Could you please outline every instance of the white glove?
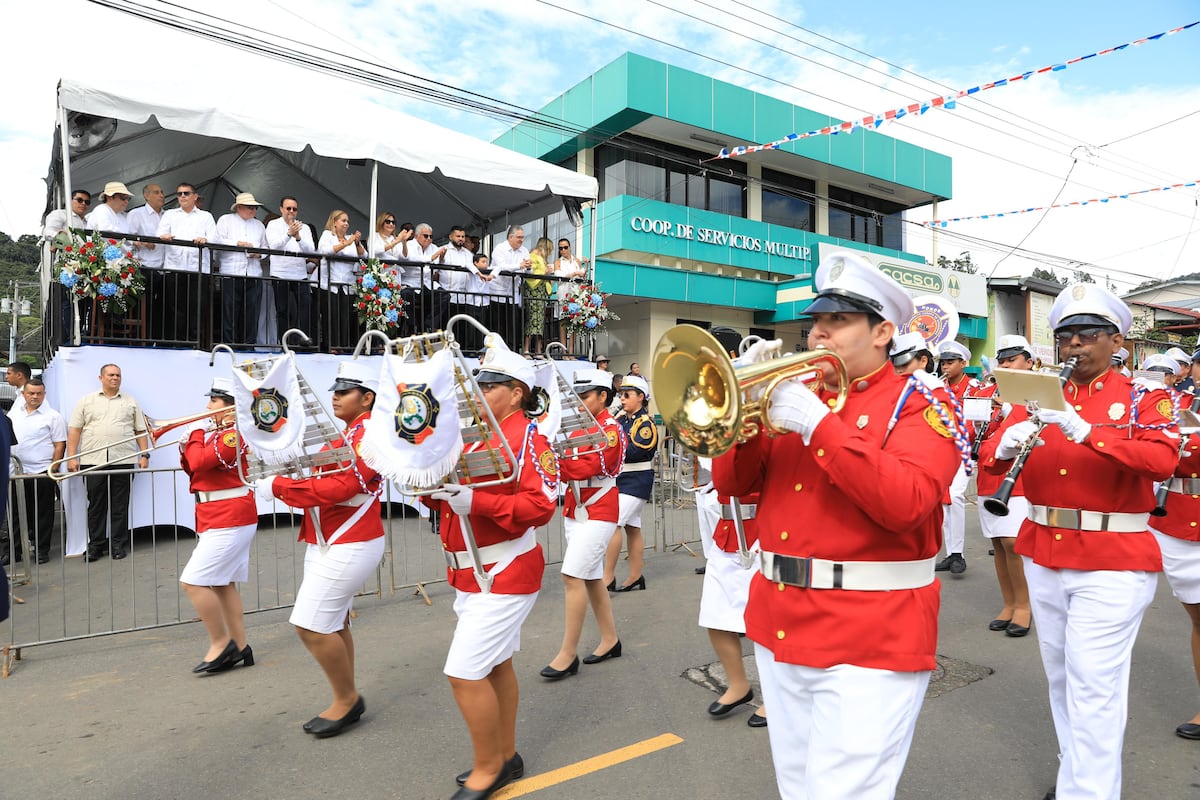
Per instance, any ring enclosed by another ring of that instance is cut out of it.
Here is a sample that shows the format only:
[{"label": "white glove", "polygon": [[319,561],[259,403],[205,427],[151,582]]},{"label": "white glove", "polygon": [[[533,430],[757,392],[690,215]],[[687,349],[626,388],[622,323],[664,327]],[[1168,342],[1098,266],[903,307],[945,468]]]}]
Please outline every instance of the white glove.
[{"label": "white glove", "polygon": [[[744,353],[732,361],[734,368],[767,360],[780,354],[782,346],[782,339],[771,340],[759,339],[751,344]],[[764,387],[760,384],[754,386],[746,392],[747,402],[756,403],[761,399]]]},{"label": "white glove", "polygon": [[947,385],[939,378],[924,370],[917,370],[909,376],[914,378],[926,386],[928,389],[933,390],[945,389]]},{"label": "white glove", "polygon": [[1013,409],[1012,403],[1002,403],[1000,411],[1001,419],[1007,419],[1011,413]]},{"label": "white glove", "polygon": [[469,514],[472,506],[474,490],[469,487],[456,484],[445,484],[439,491],[432,494],[430,499],[445,501],[449,504],[452,511],[459,516],[465,516]]},{"label": "white glove", "polygon": [[1161,390],[1165,388],[1165,385],[1162,381],[1140,376],[1132,379],[1132,383],[1139,386],[1148,391]]},{"label": "white glove", "polygon": [[995,455],[998,460],[1009,460],[1014,459],[1024,444],[1037,430],[1037,424],[1029,419],[1013,425],[1002,434],[1000,442],[997,447]]},{"label": "white glove", "polygon": [[1037,411],[1037,417],[1042,421],[1048,424],[1058,425],[1067,438],[1077,443],[1085,442],[1093,426],[1081,418],[1073,408],[1068,407],[1065,411],[1046,409]]},{"label": "white glove", "polygon": [[777,428],[800,433],[805,445],[809,445],[814,429],[829,412],[829,407],[799,380],[790,380],[779,385],[772,394],[767,414],[769,422]]},{"label": "white glove", "polygon": [[276,476],[271,476],[258,479],[254,482],[255,492],[264,499],[274,499],[273,484]]}]

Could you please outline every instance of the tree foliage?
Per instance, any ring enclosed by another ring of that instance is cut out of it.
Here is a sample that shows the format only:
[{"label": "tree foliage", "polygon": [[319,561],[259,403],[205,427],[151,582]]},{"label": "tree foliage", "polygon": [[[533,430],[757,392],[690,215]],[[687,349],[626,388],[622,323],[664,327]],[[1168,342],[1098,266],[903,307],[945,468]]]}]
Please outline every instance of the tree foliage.
[{"label": "tree foliage", "polygon": [[1055,271],[1051,268],[1043,268],[1039,267],[1034,269],[1031,276],[1039,279],[1044,280],[1066,286],[1069,280],[1065,277],[1059,277]]},{"label": "tree foliage", "polygon": [[[17,339],[18,358],[36,366],[40,366],[40,337],[32,333],[42,326],[41,296],[37,270],[40,259],[40,250],[37,236],[26,234],[15,240],[5,233],[0,232],[0,297],[13,298],[13,283],[18,284],[19,300],[29,300],[32,314],[28,316],[18,316]],[[7,341],[11,332],[12,318],[10,314],[0,313],[0,357],[6,361],[8,356]]]},{"label": "tree foliage", "polygon": [[950,259],[944,256],[939,256],[937,260],[937,266],[951,271],[955,271],[970,274],[976,274],[979,270],[979,266],[973,262],[969,252],[964,251],[959,254],[958,258]]}]

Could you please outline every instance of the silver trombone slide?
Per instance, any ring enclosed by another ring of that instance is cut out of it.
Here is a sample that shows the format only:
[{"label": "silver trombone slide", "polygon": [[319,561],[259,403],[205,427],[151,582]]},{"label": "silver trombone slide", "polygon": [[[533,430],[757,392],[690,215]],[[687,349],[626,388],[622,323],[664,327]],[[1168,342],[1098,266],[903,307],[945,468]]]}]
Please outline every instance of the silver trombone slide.
[{"label": "silver trombone slide", "polygon": [[391,353],[396,342],[391,339],[383,332],[378,330],[373,329],[365,331],[356,344],[355,348],[352,355],[353,360],[359,358],[363,353],[364,345],[369,347],[369,343],[372,338],[377,338],[382,340],[384,347],[385,353]]},{"label": "silver trombone slide", "polygon": [[[158,420],[145,414],[146,430],[142,433],[127,437],[108,444],[91,448],[72,455],[65,455],[49,464],[49,477],[57,482],[88,474],[118,462],[113,459],[107,459],[101,463],[84,466],[73,472],[59,472],[60,466],[68,461],[77,460],[133,442],[144,437],[150,446],[139,452],[143,453],[177,443],[160,440],[165,434],[184,425],[220,415],[224,410],[206,411],[168,420]],[[132,457],[126,454],[121,460]]]},{"label": "silver trombone slide", "polygon": [[740,499],[731,496],[730,503],[737,540],[739,563],[743,569],[748,569],[753,565],[754,557],[748,547],[744,527],[744,518],[742,506]]},{"label": "silver trombone slide", "polygon": [[607,447],[607,437],[596,419],[553,363],[548,354],[552,347],[560,348],[566,353],[566,347],[558,342],[546,344],[547,358],[533,359],[535,365],[541,366],[549,362],[552,366],[557,386],[559,390],[562,417],[560,429],[551,441],[551,445],[560,457],[568,455],[577,456],[601,452]]}]

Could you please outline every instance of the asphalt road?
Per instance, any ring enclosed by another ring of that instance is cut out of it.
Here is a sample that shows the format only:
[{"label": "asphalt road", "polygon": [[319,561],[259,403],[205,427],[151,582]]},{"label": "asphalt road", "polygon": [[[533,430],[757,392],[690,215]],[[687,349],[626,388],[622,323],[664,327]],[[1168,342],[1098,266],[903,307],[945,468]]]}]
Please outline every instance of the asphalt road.
[{"label": "asphalt road", "polygon": [[[362,723],[341,737],[317,741],[299,727],[328,703],[328,686],[279,610],[250,615],[246,624],[258,664],[202,679],[189,672],[205,651],[202,629],[193,624],[27,649],[0,690],[3,735],[0,798],[73,798],[139,800],[166,798],[445,798],[454,793],[453,775],[470,765],[468,739],[441,668],[454,625],[451,589],[441,584],[430,587],[432,606],[409,594],[361,599],[354,628],[359,684],[368,708]],[[704,711],[715,695],[698,681],[716,659],[696,618],[701,580],[692,570],[702,562],[682,552],[647,554],[647,590],[613,597],[625,654],[558,683],[543,682],[536,673],[556,651],[561,634],[562,591],[555,566],[550,568],[515,661],[522,691],[518,736],[527,778],[496,797],[578,798],[591,797],[723,798],[777,796],[766,733],[744,725],[748,710],[714,721]],[[1000,605],[985,541],[968,506],[968,572],[944,581],[939,651],[946,666],[930,687],[898,798],[1040,799],[1055,779],[1056,747],[1035,635],[1015,640],[985,628]],[[1126,798],[1200,798],[1200,743],[1175,738],[1172,730],[1200,707],[1188,647],[1189,623],[1162,580],[1135,649],[1124,763]],[[580,655],[596,645],[594,625],[588,623]]]}]

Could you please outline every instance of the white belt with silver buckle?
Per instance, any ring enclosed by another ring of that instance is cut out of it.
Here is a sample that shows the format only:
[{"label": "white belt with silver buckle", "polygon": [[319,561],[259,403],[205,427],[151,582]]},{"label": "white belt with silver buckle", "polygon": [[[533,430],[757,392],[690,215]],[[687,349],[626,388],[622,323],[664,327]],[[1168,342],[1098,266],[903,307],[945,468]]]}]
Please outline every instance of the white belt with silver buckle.
[{"label": "white belt with silver buckle", "polygon": [[368,503],[374,499],[375,495],[370,494],[360,493],[344,501],[337,503],[338,506],[359,507]]},{"label": "white belt with silver buckle", "polygon": [[1200,495],[1200,479],[1192,478],[1171,478],[1167,485],[1168,492],[1190,495]]},{"label": "white belt with silver buckle", "polygon": [[[537,546],[537,541],[535,537],[522,537],[522,538],[479,547],[480,567],[496,563],[509,557],[513,550],[525,544],[524,548],[512,555],[512,560]],[[443,552],[447,565],[453,569],[473,569],[469,551],[454,551],[444,550]]]},{"label": "white belt with silver buckle", "polygon": [[574,482],[578,489],[587,489],[596,488],[606,490],[612,488],[616,485],[615,478],[609,477],[593,477],[583,480],[579,480]]},{"label": "white belt with silver buckle", "polygon": [[1036,524],[1056,528],[1086,531],[1102,531],[1122,533],[1144,532],[1148,529],[1149,513],[1102,512],[1031,505],[1028,511],[1028,518]]},{"label": "white belt with silver buckle", "polygon": [[935,557],[913,561],[879,562],[857,561],[839,562],[823,559],[787,556],[764,551],[759,553],[759,567],[764,577],[773,582],[807,589],[840,589],[858,591],[882,591],[914,589],[930,585],[934,579]]},{"label": "white belt with silver buckle", "polygon": [[204,503],[227,499],[242,497],[252,492],[251,488],[243,486],[225,489],[208,491],[197,491],[195,494],[197,503]]},{"label": "white belt with silver buckle", "polygon": [[[741,504],[741,513],[743,521],[753,519],[757,516],[756,515],[757,504]],[[720,519],[730,521],[734,520],[732,505],[730,504],[720,504]]]},{"label": "white belt with silver buckle", "polygon": [[622,472],[625,473],[653,470],[653,461],[641,462],[631,463],[627,462],[623,465]]}]

